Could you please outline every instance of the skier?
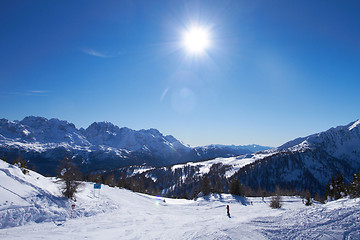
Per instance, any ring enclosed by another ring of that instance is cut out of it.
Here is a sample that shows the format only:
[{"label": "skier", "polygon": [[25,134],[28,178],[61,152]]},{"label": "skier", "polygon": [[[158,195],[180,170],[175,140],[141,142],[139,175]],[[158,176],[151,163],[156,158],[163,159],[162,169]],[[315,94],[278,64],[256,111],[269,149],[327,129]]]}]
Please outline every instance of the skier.
[{"label": "skier", "polygon": [[227,214],[230,218],[229,206],[228,204],[226,208],[227,210]]}]

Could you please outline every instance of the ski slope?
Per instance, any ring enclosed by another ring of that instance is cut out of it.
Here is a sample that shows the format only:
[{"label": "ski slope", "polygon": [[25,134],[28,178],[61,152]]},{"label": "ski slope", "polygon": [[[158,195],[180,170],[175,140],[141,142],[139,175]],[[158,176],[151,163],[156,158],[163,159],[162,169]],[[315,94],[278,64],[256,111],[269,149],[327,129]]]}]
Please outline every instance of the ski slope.
[{"label": "ski slope", "polygon": [[[47,178],[31,171],[29,175],[24,175],[19,168],[0,161],[0,239],[146,239],[360,239],[360,199],[343,199],[325,204],[316,204],[310,207],[303,206],[301,198],[295,197],[283,197],[283,209],[272,209],[268,206],[270,199],[233,197],[227,194],[213,195],[195,200],[169,199],[131,192],[127,190],[102,186],[101,190],[94,193],[93,184],[89,183],[83,184],[75,202],[69,201],[62,198],[58,189],[58,183],[52,178]],[[226,205],[230,206],[231,217],[226,217]],[[71,204],[75,204],[75,210],[71,213]]]}]

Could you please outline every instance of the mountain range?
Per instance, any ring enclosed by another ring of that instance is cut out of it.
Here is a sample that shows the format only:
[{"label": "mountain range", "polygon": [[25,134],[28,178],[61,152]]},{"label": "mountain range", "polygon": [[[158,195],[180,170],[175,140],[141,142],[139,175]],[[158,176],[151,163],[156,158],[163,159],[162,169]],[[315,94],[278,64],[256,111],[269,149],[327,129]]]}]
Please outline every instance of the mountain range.
[{"label": "mountain range", "polygon": [[77,129],[74,124],[56,119],[48,119],[41,117],[27,117],[20,121],[0,120],[0,155],[11,160],[20,155],[28,161],[29,166],[44,174],[54,175],[60,160],[66,157],[72,158],[74,162],[80,166],[83,172],[92,172],[99,171],[116,174],[117,178],[124,175],[129,179],[133,178],[137,181],[147,182],[163,193],[178,191],[179,187],[185,189],[189,186],[193,189],[207,175],[214,185],[217,178],[226,179],[224,183],[236,179],[255,190],[259,188],[269,191],[274,191],[275,187],[279,186],[284,189],[308,190],[313,194],[318,193],[323,194],[327,183],[338,174],[343,174],[345,181],[350,182],[353,173],[360,170],[360,120],[305,137],[301,137],[290,141],[276,148],[270,148],[257,145],[238,146],[214,145],[198,147],[190,147],[170,135],[165,136],[156,129],[142,130],[137,131],[127,128],[121,128],[109,122],[95,122],[85,129]]},{"label": "mountain range", "polygon": [[352,179],[352,174],[360,170],[360,119],[347,125],[329,129],[329,130],[291,141],[277,148],[268,151],[269,155],[240,169],[234,176],[247,185],[255,188],[260,186],[269,189],[274,190],[275,186],[282,186],[291,189],[306,189],[313,193],[319,192],[321,194],[325,192],[326,185],[330,182],[331,178],[342,173],[346,182],[349,183]]},{"label": "mountain range", "polygon": [[135,174],[131,173],[130,177],[140,179],[144,182],[150,179],[157,187],[161,189],[163,194],[167,194],[170,196],[180,197],[186,194],[192,196],[194,191],[202,185],[201,181],[207,176],[213,188],[218,182],[225,186],[234,179],[239,181],[244,185],[251,188],[255,191],[260,189],[272,192],[278,186],[283,189],[302,191],[309,190],[314,196],[316,192],[322,195],[325,193],[326,185],[330,182],[331,178],[339,174],[343,174],[345,182],[350,182],[352,178],[352,174],[360,170],[360,119],[344,126],[340,126],[318,133],[305,137],[298,138],[273,149],[238,156],[223,158],[217,158],[206,161],[198,162],[189,162],[166,167],[151,169],[144,171],[140,171]]},{"label": "mountain range", "polygon": [[0,155],[8,159],[14,159],[20,155],[27,160],[30,167],[34,167],[39,173],[54,175],[56,167],[61,159],[68,157],[81,166],[83,171],[106,170],[135,165],[145,165],[158,167],[191,161],[198,161],[220,157],[234,156],[251,153],[270,148],[257,145],[238,146],[214,145],[199,147],[190,147],[169,134],[165,136],[156,129],[141,130],[137,131],[125,127],[121,128],[109,122],[95,122],[87,128],[76,128],[74,124],[59,119],[29,116],[20,121],[10,121],[6,119],[0,119]]}]

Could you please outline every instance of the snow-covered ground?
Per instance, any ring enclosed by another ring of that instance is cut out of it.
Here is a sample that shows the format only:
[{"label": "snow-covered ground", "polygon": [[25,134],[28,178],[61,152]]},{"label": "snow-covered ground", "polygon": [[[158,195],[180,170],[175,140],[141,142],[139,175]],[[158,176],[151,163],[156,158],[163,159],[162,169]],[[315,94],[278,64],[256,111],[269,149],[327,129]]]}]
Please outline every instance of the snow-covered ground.
[{"label": "snow-covered ground", "polygon": [[268,150],[266,151],[260,152],[253,154],[247,154],[234,157],[229,157],[223,158],[221,157],[205,161],[195,162],[188,162],[184,164],[179,164],[172,166],[172,171],[174,171],[179,168],[183,168],[187,166],[195,166],[199,167],[199,171],[197,174],[198,176],[202,176],[208,173],[209,173],[210,169],[213,164],[221,164],[230,166],[232,167],[228,170],[227,170],[224,176],[228,178],[232,176],[234,174],[241,168],[256,161],[276,154],[277,152],[272,150]]},{"label": "snow-covered ground", "polygon": [[[271,209],[268,205],[271,198],[240,198],[225,194],[190,200],[168,199],[136,193],[127,190],[102,186],[100,192],[94,192],[93,184],[87,183],[83,184],[75,202],[68,201],[62,198],[58,189],[58,185],[53,178],[46,178],[30,170],[30,175],[24,175],[19,168],[0,162],[0,239],[150,239],[360,239],[360,199],[344,199],[328,203],[324,205],[316,204],[310,207],[303,206],[301,198],[295,197],[283,197],[283,209]],[[226,217],[226,205],[230,206],[231,217]],[[75,204],[75,208],[71,218],[71,204]]]}]

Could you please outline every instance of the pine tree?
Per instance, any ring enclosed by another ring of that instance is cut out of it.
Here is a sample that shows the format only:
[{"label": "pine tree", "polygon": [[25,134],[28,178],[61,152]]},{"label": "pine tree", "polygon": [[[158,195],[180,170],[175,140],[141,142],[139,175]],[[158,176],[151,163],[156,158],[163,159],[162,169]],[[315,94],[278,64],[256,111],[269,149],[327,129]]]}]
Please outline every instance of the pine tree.
[{"label": "pine tree", "polygon": [[260,185],[259,184],[256,194],[256,196],[264,198],[264,197],[268,195],[266,191],[262,189]]},{"label": "pine tree", "polygon": [[355,198],[360,197],[360,173],[358,172],[353,174],[353,179],[350,186],[349,193],[350,191],[350,196],[351,198]]},{"label": "pine tree", "polygon": [[335,181],[334,177],[332,177],[330,183],[328,183],[328,186],[327,184],[325,195],[326,199],[330,200],[334,200],[335,192],[334,187]]},{"label": "pine tree", "polygon": [[204,196],[209,195],[211,192],[211,186],[210,181],[208,177],[209,176],[205,176],[202,181],[201,184],[200,189]]},{"label": "pine tree", "polygon": [[229,187],[230,194],[235,195],[241,196],[243,195],[241,191],[241,188],[239,180],[235,179],[234,179],[230,182]]},{"label": "pine tree", "polygon": [[344,179],[342,174],[340,174],[335,177],[337,178],[332,177],[331,181],[328,185],[327,187],[326,194],[327,199],[332,200],[336,200],[341,198],[347,195],[347,191],[348,192],[344,183]]},{"label": "pine tree", "polygon": [[214,192],[218,193],[222,193],[224,191],[223,188],[224,190],[221,179],[219,176],[216,181],[215,187],[214,188]]},{"label": "pine tree", "polygon": [[63,184],[61,188],[63,195],[67,198],[76,200],[75,199],[75,195],[78,190],[78,188],[80,184],[79,180],[81,180],[81,173],[80,171],[75,164],[70,161],[69,158],[65,157],[61,162],[60,160],[60,164],[58,168],[58,175],[60,179],[60,180]]},{"label": "pine tree", "polygon": [[105,183],[103,183],[112,187],[114,187],[116,184],[116,180],[114,174],[109,174],[105,179]]},{"label": "pine tree", "polygon": [[198,188],[196,187],[194,187],[193,196],[192,194],[192,199],[196,199],[198,196],[200,192]]},{"label": "pine tree", "polygon": [[324,196],[321,196],[317,191],[314,198],[314,200],[315,200],[322,203],[326,203],[325,202]]}]

